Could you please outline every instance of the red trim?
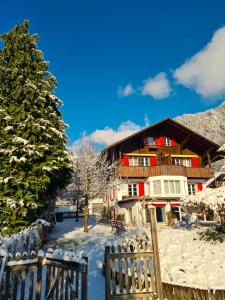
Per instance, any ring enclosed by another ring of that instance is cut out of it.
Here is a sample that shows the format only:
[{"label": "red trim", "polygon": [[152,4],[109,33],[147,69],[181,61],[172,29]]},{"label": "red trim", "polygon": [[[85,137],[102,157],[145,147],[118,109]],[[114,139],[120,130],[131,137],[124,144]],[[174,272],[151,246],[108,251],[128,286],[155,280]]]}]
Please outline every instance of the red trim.
[{"label": "red trim", "polygon": [[150,166],[156,166],[157,164],[157,160],[156,156],[151,156],[150,159]]},{"label": "red trim", "polygon": [[144,182],[139,182],[139,196],[144,196],[145,195],[144,186]]},{"label": "red trim", "polygon": [[164,203],[149,203],[149,205],[152,205],[156,207],[164,207],[167,205]]},{"label": "red trim", "polygon": [[181,203],[170,203],[170,206],[173,207],[177,207],[181,206]]},{"label": "red trim", "polygon": [[162,136],[155,139],[155,145],[159,146],[163,146],[164,144],[164,136]]},{"label": "red trim", "polygon": [[123,157],[123,165],[125,166],[129,166],[129,157],[125,155]]},{"label": "red trim", "polygon": [[176,141],[172,139],[171,142],[171,146],[176,146]]},{"label": "red trim", "polygon": [[203,184],[201,183],[197,183],[198,192],[199,190],[200,192],[203,188]]},{"label": "red trim", "polygon": [[199,166],[199,161],[198,157],[192,157],[192,167],[194,168],[198,168]]}]

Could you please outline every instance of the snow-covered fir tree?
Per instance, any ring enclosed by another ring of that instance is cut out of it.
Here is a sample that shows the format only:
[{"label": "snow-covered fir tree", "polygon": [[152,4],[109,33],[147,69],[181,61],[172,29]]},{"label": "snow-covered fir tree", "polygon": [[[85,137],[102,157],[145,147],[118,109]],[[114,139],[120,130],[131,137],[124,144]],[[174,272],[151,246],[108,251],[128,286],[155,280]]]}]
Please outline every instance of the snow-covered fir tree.
[{"label": "snow-covered fir tree", "polygon": [[56,86],[56,79],[48,70],[48,63],[44,60],[42,52],[37,47],[38,34],[31,35],[28,30],[29,22],[25,20],[22,25],[18,25],[11,31],[0,36],[3,46],[0,52],[0,232],[7,234],[17,231],[31,222],[38,216],[42,216],[51,206],[57,189],[66,185],[70,176],[70,162],[66,146],[67,138],[64,131],[66,127],[58,107],[63,103],[53,93]]}]

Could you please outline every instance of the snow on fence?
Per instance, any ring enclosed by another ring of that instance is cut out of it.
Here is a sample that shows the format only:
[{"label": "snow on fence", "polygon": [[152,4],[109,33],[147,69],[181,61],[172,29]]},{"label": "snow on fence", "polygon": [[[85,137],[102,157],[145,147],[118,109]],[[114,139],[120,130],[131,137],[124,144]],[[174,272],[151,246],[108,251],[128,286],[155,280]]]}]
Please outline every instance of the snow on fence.
[{"label": "snow on fence", "polygon": [[58,299],[75,300],[87,300],[87,277],[88,261],[87,257],[77,257],[74,252],[70,251],[56,250],[49,249],[44,255],[44,251],[39,251],[37,257],[34,250],[29,258],[25,254],[19,255],[18,253],[15,261],[10,260],[10,256],[2,258],[2,261],[0,277],[0,299],[16,299],[24,300],[30,299],[41,300]]},{"label": "snow on fence", "polygon": [[224,300],[225,298],[225,290],[216,290],[208,289],[208,290],[196,288],[185,286],[181,286],[173,284],[167,283],[162,283],[163,293],[164,297],[169,298],[187,300],[215,300]]},{"label": "snow on fence", "polygon": [[6,238],[0,237],[0,256],[4,256],[10,254],[14,259],[17,252],[24,253],[22,252],[27,252],[28,255],[30,255],[32,251],[33,251],[37,252],[46,240],[47,238],[47,234],[51,225],[51,224],[42,219],[38,219],[28,228],[25,229],[18,233]]}]

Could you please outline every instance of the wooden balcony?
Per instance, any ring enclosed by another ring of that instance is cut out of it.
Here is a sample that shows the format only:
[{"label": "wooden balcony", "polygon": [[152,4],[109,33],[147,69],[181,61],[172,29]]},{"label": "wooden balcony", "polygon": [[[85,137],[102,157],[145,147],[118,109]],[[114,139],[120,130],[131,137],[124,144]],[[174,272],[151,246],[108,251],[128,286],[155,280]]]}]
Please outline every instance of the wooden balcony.
[{"label": "wooden balcony", "polygon": [[120,169],[120,176],[125,177],[129,177],[144,178],[154,176],[167,175],[182,176],[190,178],[205,178],[205,179],[213,177],[213,172],[211,168],[196,168],[180,166],[162,165],[157,165],[159,166],[145,167],[141,167],[121,166]]}]

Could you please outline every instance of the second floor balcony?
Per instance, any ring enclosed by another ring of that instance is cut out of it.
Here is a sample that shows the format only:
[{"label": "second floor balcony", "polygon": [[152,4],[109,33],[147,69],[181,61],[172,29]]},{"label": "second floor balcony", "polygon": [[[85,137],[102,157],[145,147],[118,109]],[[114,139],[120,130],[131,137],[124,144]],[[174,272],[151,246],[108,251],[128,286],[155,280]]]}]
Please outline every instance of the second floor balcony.
[{"label": "second floor balcony", "polygon": [[122,166],[120,168],[120,176],[124,177],[135,178],[145,178],[155,176],[168,175],[179,176],[183,176],[189,178],[203,178],[207,179],[213,177],[213,172],[211,168],[207,168],[199,167],[197,168],[180,166],[166,165],[156,165],[158,166],[144,167]]}]

